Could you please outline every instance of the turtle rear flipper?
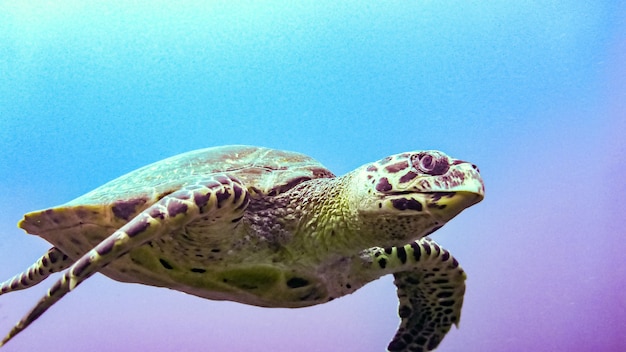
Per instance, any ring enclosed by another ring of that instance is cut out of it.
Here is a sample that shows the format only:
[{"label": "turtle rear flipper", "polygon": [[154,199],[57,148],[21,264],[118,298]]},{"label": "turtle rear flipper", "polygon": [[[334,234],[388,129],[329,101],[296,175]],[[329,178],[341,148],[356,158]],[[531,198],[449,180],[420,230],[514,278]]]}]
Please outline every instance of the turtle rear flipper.
[{"label": "turtle rear flipper", "polygon": [[66,269],[72,264],[72,260],[64,253],[56,247],[53,247],[36,262],[22,273],[18,274],[11,278],[0,284],[0,295],[10,292],[25,289],[33,286],[39,283],[48,277],[50,274],[62,271]]},{"label": "turtle rear flipper", "polygon": [[241,218],[249,201],[247,190],[237,179],[223,175],[218,175],[209,179],[190,186],[166,196],[159,201],[142,212],[83,256],[67,269],[59,280],[55,282],[48,292],[27,315],[20,320],[0,343],[0,347],[5,344],[28,326],[65,295],[92,275],[121,256],[153,239],[189,224],[200,217],[231,217],[235,219]]}]

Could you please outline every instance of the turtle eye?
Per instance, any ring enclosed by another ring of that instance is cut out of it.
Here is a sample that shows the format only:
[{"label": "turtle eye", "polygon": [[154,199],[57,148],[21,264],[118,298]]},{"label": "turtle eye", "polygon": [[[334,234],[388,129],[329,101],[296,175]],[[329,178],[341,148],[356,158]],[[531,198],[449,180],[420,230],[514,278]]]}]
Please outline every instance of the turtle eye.
[{"label": "turtle eye", "polygon": [[411,156],[411,160],[413,167],[423,173],[431,175],[443,175],[448,171],[449,167],[449,163],[447,157],[437,157],[427,153],[422,153]]},{"label": "turtle eye", "polygon": [[423,155],[419,160],[418,168],[419,167],[422,171],[427,172],[427,173],[432,171],[436,166],[436,162],[435,158],[431,155]]}]

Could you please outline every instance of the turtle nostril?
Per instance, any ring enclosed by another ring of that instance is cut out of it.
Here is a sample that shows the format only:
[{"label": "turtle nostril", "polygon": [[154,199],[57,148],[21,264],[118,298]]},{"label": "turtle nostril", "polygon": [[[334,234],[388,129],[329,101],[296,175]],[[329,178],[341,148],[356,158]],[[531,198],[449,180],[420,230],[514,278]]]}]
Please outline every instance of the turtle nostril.
[{"label": "turtle nostril", "polygon": [[[461,160],[454,160],[452,163],[452,165],[467,164],[469,164],[468,162]],[[474,170],[477,170],[475,171],[480,172],[478,166],[474,164],[470,164]]]}]

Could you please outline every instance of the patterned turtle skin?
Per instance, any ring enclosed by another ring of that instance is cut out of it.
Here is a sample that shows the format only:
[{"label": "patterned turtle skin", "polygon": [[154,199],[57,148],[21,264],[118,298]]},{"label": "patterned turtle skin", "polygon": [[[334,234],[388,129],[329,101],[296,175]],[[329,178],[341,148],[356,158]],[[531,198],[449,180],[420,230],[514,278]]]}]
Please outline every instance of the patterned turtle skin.
[{"label": "patterned turtle skin", "polygon": [[61,206],[26,214],[18,226],[50,242],[54,246],[27,270],[0,284],[0,294],[32,287],[54,272],[64,272],[31,311],[19,321],[3,340],[4,345],[33,322],[56,302],[97,271],[117,281],[165,287],[213,300],[228,300],[256,306],[297,308],[321,304],[354,292],[364,285],[386,274],[394,274],[399,302],[400,327],[388,346],[388,351],[425,351],[435,349],[451,326],[459,322],[465,287],[465,274],[454,257],[427,236],[468,207],[484,199],[484,185],[476,166],[435,151],[415,151],[398,154],[364,165],[339,178],[314,159],[298,153],[249,146],[225,146],[192,151],[151,164],[129,173]]}]

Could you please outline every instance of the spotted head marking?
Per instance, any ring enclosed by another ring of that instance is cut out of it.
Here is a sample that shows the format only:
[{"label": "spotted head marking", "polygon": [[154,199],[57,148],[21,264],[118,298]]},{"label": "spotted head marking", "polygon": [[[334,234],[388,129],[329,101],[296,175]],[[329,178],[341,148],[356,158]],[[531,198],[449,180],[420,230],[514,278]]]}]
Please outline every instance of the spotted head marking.
[{"label": "spotted head marking", "polygon": [[430,150],[409,152],[393,155],[363,166],[355,171],[353,186],[356,194],[359,213],[370,215],[399,216],[426,215],[434,218],[442,225],[466,208],[482,200],[484,193],[484,184],[476,166],[465,161],[454,159],[439,151]]}]

